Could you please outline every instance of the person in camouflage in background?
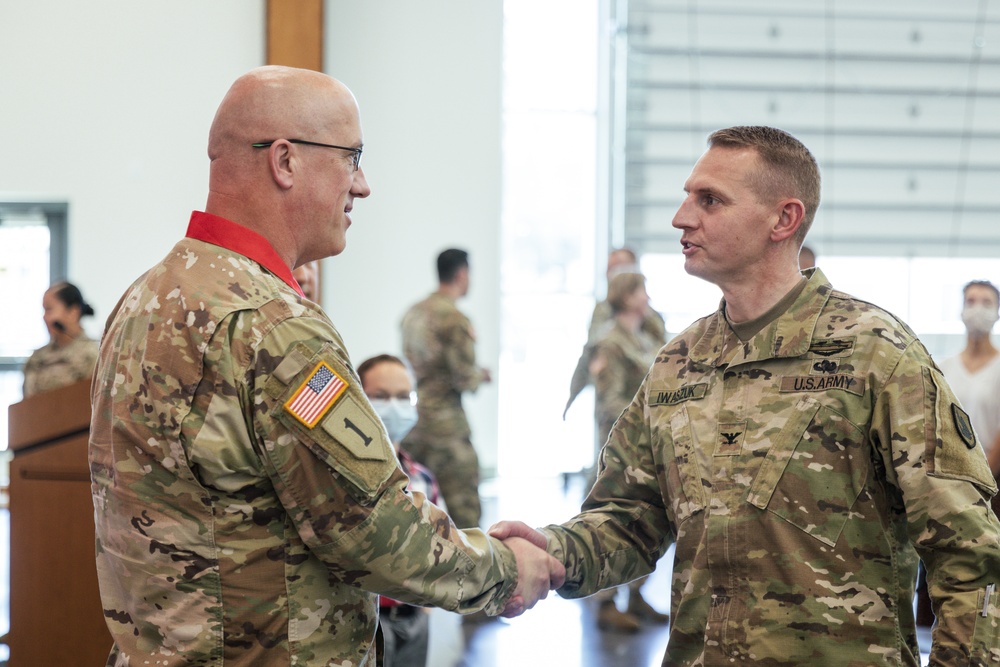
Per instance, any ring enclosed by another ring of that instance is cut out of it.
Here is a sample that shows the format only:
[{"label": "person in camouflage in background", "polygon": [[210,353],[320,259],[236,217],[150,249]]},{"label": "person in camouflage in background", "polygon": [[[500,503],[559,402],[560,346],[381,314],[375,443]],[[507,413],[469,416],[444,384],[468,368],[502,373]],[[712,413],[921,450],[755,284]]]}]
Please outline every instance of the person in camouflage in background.
[{"label": "person in camouflage in background", "polygon": [[[575,400],[592,379],[589,366],[593,357],[595,344],[601,339],[614,327],[615,321],[611,306],[607,298],[596,303],[589,323],[587,340],[582,350],[571,379],[569,396],[565,405],[563,415],[564,421],[569,409]],[[608,254],[606,276],[609,285],[615,276],[624,273],[639,273],[640,269],[635,252],[629,248],[615,248]],[[641,329],[644,334],[656,340],[666,340],[666,332],[665,323],[661,315],[651,307],[647,306],[642,322]],[[603,446],[603,437],[596,445]],[[599,426],[597,436],[601,437],[601,430]],[[599,419],[595,407],[595,419]],[[602,435],[607,436],[607,430]]]},{"label": "person in camouflage in background", "polygon": [[475,335],[470,321],[455,305],[456,300],[466,295],[469,288],[469,255],[461,249],[447,249],[437,257],[438,289],[408,310],[401,323],[404,354],[411,365],[417,382],[418,421],[401,446],[429,468],[437,477],[442,495],[452,517],[458,527],[477,527],[481,517],[481,503],[478,489],[480,476],[478,456],[471,442],[471,429],[462,405],[462,392],[475,392],[481,383],[491,381],[489,370],[477,365],[475,355]]},{"label": "person in camouflage in background", "polygon": [[223,100],[209,133],[210,189],[206,212],[193,212],[186,237],[128,289],[109,319],[94,379],[90,459],[95,510],[97,564],[103,607],[114,643],[108,666],[374,666],[378,592],[416,605],[438,605],[454,611],[513,615],[530,606],[564,575],[561,565],[528,541],[496,541],[477,530],[461,531],[420,493],[410,494],[387,433],[364,393],[337,330],[317,304],[303,297],[291,268],[344,250],[353,202],[371,193],[360,162],[361,130],[357,105],[349,89],[323,73],[267,66],[239,77]]},{"label": "person in camouflage in background", "polygon": [[[613,312],[612,326],[594,345],[592,360],[589,365],[595,389],[595,411],[598,425],[597,434],[602,446],[612,430],[615,422],[634,397],[661,347],[666,343],[662,335],[658,338],[648,334],[643,326],[650,309],[645,277],[639,273],[618,273],[609,280],[606,302]],[[669,619],[667,615],[656,610],[643,597],[641,590],[648,578],[641,577],[624,586],[602,590],[592,597],[598,605],[597,625],[603,631],[638,632],[643,620],[655,623],[666,623]],[[619,610],[615,601],[618,589],[629,589],[626,611]],[[588,489],[596,479],[596,464],[588,482]],[[595,454],[595,462],[600,460],[600,451]]]},{"label": "person in camouflage in background", "polygon": [[49,287],[43,295],[43,320],[50,336],[50,342],[33,352],[23,368],[23,396],[27,398],[33,395],[50,391],[90,378],[93,374],[98,353],[98,342],[88,337],[81,324],[81,317],[94,315],[93,308],[84,300],[79,288],[70,283],[63,281]]},{"label": "person in camouflage in background", "polygon": [[[920,665],[912,604],[918,558],[924,561],[937,620],[930,649],[930,665],[1000,664],[1000,526],[988,502],[997,489],[969,420],[922,344],[904,323],[880,308],[833,289],[819,268],[798,273],[797,254],[819,202],[819,171],[809,150],[787,133],[768,127],[739,127],[716,131],[685,185],[686,196],[672,223],[680,231],[686,271],[720,286],[724,296],[719,311],[694,323],[662,349],[633,402],[619,419],[604,450],[599,478],[577,518],[541,529],[551,553],[567,565],[567,581],[559,594],[575,598],[649,573],[670,542],[675,542],[670,633],[663,664],[795,666]],[[533,533],[520,522],[501,522],[490,531],[495,536]]]}]

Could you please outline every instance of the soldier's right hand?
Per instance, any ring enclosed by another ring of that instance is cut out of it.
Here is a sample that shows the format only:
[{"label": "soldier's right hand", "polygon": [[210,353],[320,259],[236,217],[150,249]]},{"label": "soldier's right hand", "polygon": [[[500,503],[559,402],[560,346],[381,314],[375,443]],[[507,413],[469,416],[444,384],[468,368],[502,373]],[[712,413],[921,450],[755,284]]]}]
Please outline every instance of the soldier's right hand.
[{"label": "soldier's right hand", "polygon": [[533,607],[537,601],[546,597],[549,591],[563,585],[566,574],[564,565],[531,542],[520,537],[508,537],[504,542],[515,555],[518,571],[518,580],[514,592],[501,615],[508,618],[514,617]]}]

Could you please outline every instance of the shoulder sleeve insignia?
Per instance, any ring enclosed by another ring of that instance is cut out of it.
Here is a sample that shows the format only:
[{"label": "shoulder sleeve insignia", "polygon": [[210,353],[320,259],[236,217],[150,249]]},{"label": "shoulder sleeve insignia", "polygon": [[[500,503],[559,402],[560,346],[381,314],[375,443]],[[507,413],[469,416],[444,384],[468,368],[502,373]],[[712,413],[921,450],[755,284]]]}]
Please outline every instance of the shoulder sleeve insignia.
[{"label": "shoulder sleeve insignia", "polygon": [[333,405],[337,402],[350,385],[326,363],[321,360],[305,380],[284,405],[285,409],[308,428],[313,428]]},{"label": "shoulder sleeve insignia", "polygon": [[977,445],[976,436],[969,417],[967,413],[960,408],[957,403],[952,403],[951,408],[952,415],[956,426],[956,430],[968,448],[971,449]]}]

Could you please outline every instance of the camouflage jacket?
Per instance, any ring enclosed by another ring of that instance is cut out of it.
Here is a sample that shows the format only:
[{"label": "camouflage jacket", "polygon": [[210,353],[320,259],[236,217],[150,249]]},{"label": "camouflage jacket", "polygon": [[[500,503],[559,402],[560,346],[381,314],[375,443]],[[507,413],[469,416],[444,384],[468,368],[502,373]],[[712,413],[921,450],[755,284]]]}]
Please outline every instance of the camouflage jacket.
[{"label": "camouflage jacket", "polygon": [[38,349],[30,356],[23,369],[24,377],[23,393],[25,397],[63,387],[92,376],[94,370],[98,352],[98,343],[82,333],[65,346],[58,347],[52,342]]},{"label": "camouflage jacket", "polygon": [[559,594],[580,597],[650,572],[671,541],[676,543],[672,586],[671,627],[664,665],[920,665],[912,603],[918,556],[925,564],[938,623],[934,631],[931,665],[977,665],[1000,662],[998,638],[1000,593],[1000,527],[987,502],[996,489],[975,435],[940,372],[906,325],[873,305],[833,290],[817,269],[792,307],[745,344],[735,336],[721,311],[698,321],[661,350],[642,387],[615,427],[603,453],[601,473],[579,516],[560,526],[546,527],[550,552],[567,565],[567,583]]},{"label": "camouflage jacket", "polygon": [[469,437],[471,432],[462,404],[461,393],[478,389],[481,379],[481,369],[476,363],[474,346],[475,340],[470,320],[456,307],[454,300],[434,291],[430,296],[411,307],[404,316],[401,324],[404,353],[411,365],[416,379],[418,399],[418,422],[406,440],[421,440],[441,433],[459,437]]},{"label": "camouflage jacket", "polygon": [[651,339],[642,329],[634,333],[616,323],[609,332],[594,345],[594,362],[598,367],[593,378],[595,389],[595,408],[601,443],[607,438],[615,421],[631,401],[640,386],[664,341]]},{"label": "camouflage jacket", "polygon": [[[115,644],[109,665],[373,666],[377,617],[377,592],[418,605],[438,605],[452,610],[500,613],[516,582],[516,565],[509,549],[476,530],[458,531],[446,515],[418,493],[409,494],[390,440],[362,391],[338,333],[321,308],[293,292],[290,273],[262,238],[221,218],[195,213],[188,233],[213,242],[187,238],[128,289],[109,321],[93,385],[93,418],[90,455],[97,538],[97,564],[104,610]],[[256,262],[243,249],[248,238],[265,247]]]},{"label": "camouflage jacket", "polygon": [[[576,398],[591,381],[591,377],[588,369],[594,353],[596,343],[606,336],[614,326],[615,322],[611,307],[607,300],[602,300],[595,305],[588,331],[588,338],[579,358],[570,383],[570,393],[564,410],[568,410]],[[652,340],[658,343],[657,347],[661,346],[666,343],[666,332],[665,323],[661,315],[650,307],[647,311],[641,326],[641,332]]]}]

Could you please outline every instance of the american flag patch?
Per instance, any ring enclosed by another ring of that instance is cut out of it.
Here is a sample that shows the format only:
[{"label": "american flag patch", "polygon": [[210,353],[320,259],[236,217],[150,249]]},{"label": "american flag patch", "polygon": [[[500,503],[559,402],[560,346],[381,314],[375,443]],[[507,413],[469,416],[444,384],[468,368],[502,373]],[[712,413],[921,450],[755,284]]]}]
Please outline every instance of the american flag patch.
[{"label": "american flag patch", "polygon": [[343,393],[348,386],[347,382],[336,373],[324,362],[320,362],[305,381],[284,405],[289,413],[309,428],[313,428],[316,424]]}]

